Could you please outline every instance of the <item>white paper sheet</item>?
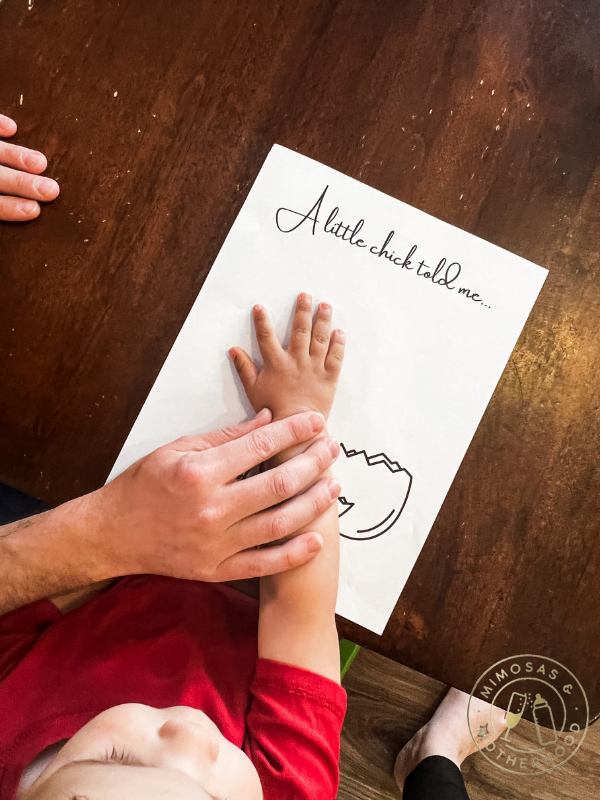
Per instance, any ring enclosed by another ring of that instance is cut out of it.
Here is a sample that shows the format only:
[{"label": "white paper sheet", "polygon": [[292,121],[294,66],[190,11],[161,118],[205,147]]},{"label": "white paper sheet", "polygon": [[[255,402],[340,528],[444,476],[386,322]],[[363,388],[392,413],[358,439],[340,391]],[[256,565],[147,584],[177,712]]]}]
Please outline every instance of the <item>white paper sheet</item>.
[{"label": "white paper sheet", "polygon": [[226,351],[238,345],[257,356],[251,324],[251,308],[257,301],[265,305],[281,338],[288,336],[296,293],[311,292],[314,302],[327,301],[334,305],[334,325],[347,331],[346,357],[328,429],[345,447],[335,466],[346,503],[340,502],[341,568],[337,613],[381,634],[426,538],[546,276],[547,271],[297,153],[276,145],[272,148],[137,419],[108,480],[142,456],[184,433],[201,433],[236,423],[252,413]]}]

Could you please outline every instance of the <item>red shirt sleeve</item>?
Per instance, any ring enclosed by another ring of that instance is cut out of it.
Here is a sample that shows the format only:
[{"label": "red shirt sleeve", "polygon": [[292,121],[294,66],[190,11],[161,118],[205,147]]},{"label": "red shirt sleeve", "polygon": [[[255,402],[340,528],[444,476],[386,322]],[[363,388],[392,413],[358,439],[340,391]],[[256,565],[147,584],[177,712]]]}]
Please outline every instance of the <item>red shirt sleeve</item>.
[{"label": "red shirt sleeve", "polygon": [[246,720],[247,732],[244,749],[255,765],[261,780],[265,800],[335,800],[339,783],[339,766],[340,736],[346,708],[346,693],[340,685],[327,678],[299,668],[259,658],[254,680],[251,686],[252,704]]}]

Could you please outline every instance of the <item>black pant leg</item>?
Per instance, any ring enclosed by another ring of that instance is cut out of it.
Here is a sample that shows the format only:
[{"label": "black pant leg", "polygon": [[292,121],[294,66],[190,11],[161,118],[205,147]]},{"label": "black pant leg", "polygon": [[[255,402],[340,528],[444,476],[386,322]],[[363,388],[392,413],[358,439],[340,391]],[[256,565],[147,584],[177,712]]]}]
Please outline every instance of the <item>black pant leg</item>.
[{"label": "black pant leg", "polygon": [[0,525],[8,524],[24,518],[38,514],[48,510],[48,506],[41,501],[14,488],[4,484],[0,483]]},{"label": "black pant leg", "polygon": [[442,756],[430,756],[421,761],[417,766],[407,777],[404,785],[403,800],[469,800],[460,769],[450,760]]}]

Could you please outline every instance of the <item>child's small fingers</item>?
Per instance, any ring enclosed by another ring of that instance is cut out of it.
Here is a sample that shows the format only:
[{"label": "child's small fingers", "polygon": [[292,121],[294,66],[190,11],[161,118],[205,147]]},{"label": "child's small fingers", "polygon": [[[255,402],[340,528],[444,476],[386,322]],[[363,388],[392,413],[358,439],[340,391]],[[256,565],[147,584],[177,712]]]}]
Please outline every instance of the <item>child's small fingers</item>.
[{"label": "child's small fingers", "polygon": [[289,346],[290,353],[297,355],[308,355],[311,340],[312,328],[312,297],[306,293],[299,293],[297,300]]},{"label": "child's small fingers", "polygon": [[331,337],[329,349],[325,361],[325,368],[332,376],[337,377],[340,373],[344,357],[346,336],[344,331],[336,328]]},{"label": "child's small fingers", "polygon": [[283,352],[281,345],[272,327],[266,311],[262,305],[255,305],[253,309],[253,314],[256,336],[260,352],[265,362],[272,363],[276,362]]},{"label": "child's small fingers", "polygon": [[313,328],[310,346],[310,355],[324,358],[328,351],[330,339],[330,334],[332,311],[332,306],[326,303],[322,303],[318,306],[316,318]]},{"label": "child's small fingers", "polygon": [[228,353],[232,359],[243,386],[246,392],[253,387],[258,376],[258,372],[250,357],[241,348],[231,348]]}]

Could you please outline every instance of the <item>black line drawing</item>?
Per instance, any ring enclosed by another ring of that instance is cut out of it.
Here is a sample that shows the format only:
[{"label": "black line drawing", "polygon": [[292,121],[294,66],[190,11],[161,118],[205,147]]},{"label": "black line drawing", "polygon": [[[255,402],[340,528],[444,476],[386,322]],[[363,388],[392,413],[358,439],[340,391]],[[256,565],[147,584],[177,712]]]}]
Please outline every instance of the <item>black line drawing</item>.
[{"label": "black line drawing", "polygon": [[[382,452],[370,456],[363,450],[350,449],[340,442],[341,449],[345,458],[338,458],[335,467],[335,472],[341,483],[344,494],[338,498],[340,520],[345,519],[341,525],[340,535],[344,538],[357,541],[365,541],[377,538],[391,529],[398,521],[407,503],[413,480],[412,474],[405,468]],[[381,508],[381,514],[376,514],[375,518],[381,520],[373,524],[373,503],[376,508]],[[365,469],[378,466],[386,467],[388,471]],[[369,503],[360,502],[360,497],[369,497]]]},{"label": "black line drawing", "polygon": [[339,496],[338,500],[342,505],[347,507],[339,514],[340,518],[349,511],[351,510],[351,509],[354,505],[354,503],[348,502],[345,497]]},{"label": "black line drawing", "polygon": [[392,509],[392,510],[383,521],[372,527],[367,529],[363,529],[356,531],[359,533],[366,533],[375,530],[388,521],[391,516],[395,513],[395,509]]}]

